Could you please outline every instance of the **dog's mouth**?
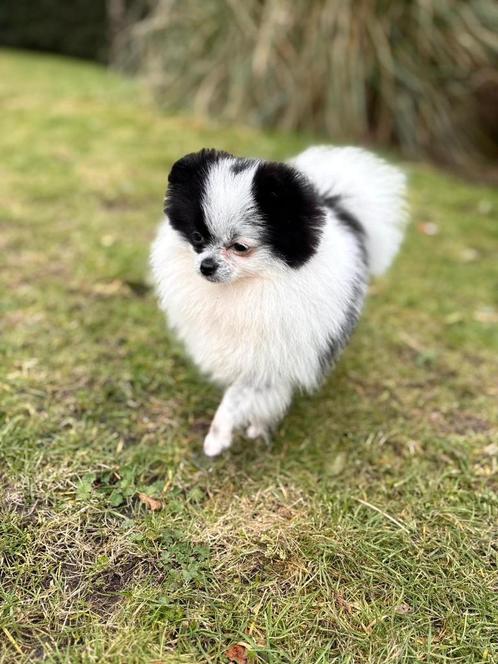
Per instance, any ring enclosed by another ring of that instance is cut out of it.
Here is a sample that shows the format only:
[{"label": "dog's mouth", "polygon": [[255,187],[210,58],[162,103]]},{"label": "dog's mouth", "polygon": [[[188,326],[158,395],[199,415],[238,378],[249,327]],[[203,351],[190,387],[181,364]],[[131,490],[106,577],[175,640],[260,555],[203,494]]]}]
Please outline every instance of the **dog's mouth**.
[{"label": "dog's mouth", "polygon": [[228,282],[230,279],[228,275],[224,275],[217,272],[216,273],[210,274],[208,275],[200,273],[200,276],[205,280],[211,283],[219,284]]}]

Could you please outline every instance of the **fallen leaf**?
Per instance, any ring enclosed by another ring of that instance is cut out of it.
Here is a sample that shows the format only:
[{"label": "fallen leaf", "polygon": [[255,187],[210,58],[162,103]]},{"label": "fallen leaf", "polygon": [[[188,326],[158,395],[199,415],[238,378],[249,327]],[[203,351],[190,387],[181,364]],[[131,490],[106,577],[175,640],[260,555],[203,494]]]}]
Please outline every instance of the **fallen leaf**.
[{"label": "fallen leaf", "polygon": [[247,664],[248,660],[247,649],[244,645],[240,644],[235,644],[230,647],[226,652],[226,656],[231,662],[235,662],[237,664]]},{"label": "fallen leaf", "polygon": [[422,223],[418,225],[418,228],[419,232],[425,235],[429,236],[433,236],[438,234],[439,233],[439,229],[438,225],[432,222],[425,222],[427,223]]},{"label": "fallen leaf", "polygon": [[466,263],[476,261],[479,257],[479,252],[471,247],[467,247],[467,248],[462,249],[460,253],[460,257],[461,261]]},{"label": "fallen leaf", "polygon": [[351,605],[344,597],[341,593],[337,593],[336,596],[336,601],[338,606],[348,614],[352,614],[353,610]]},{"label": "fallen leaf", "polygon": [[347,462],[347,458],[345,452],[338,452],[332,460],[331,462],[326,464],[326,471],[328,476],[334,477],[339,476],[343,471],[346,466]]},{"label": "fallen leaf", "polygon": [[453,313],[447,315],[444,320],[446,324],[451,325],[453,325],[461,322],[465,319],[461,312],[455,311],[457,312],[451,312]]},{"label": "fallen leaf", "polygon": [[101,237],[101,245],[104,247],[110,247],[115,243],[116,239],[117,238],[113,235],[111,234],[107,234]]},{"label": "fallen leaf", "polygon": [[92,285],[92,292],[97,295],[106,296],[111,296],[115,295],[119,293],[128,292],[129,290],[126,285],[122,280],[116,279],[109,282],[97,282]]},{"label": "fallen leaf", "polygon": [[498,323],[498,312],[493,309],[494,308],[488,307],[482,307],[474,312],[473,318],[477,321],[483,323]]},{"label": "fallen leaf", "polygon": [[487,200],[481,200],[478,205],[478,209],[479,213],[483,215],[487,215],[493,210],[493,206],[491,202]]},{"label": "fallen leaf", "polygon": [[406,444],[406,446],[410,455],[413,456],[422,452],[422,447],[420,442],[416,440],[412,439],[409,439]]},{"label": "fallen leaf", "polygon": [[412,607],[406,603],[403,603],[395,607],[395,612],[402,615],[406,614],[411,613],[412,609]]},{"label": "fallen leaf", "polygon": [[163,506],[163,502],[158,499],[151,497],[146,494],[142,493],[138,493],[138,498],[149,510],[154,511],[159,511]]}]

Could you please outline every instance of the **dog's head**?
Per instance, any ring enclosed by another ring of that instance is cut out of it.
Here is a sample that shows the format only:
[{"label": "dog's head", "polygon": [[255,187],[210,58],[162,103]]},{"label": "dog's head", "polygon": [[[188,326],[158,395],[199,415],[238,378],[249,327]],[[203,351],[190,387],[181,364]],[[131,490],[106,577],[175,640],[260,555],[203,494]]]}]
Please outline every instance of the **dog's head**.
[{"label": "dog's head", "polygon": [[204,149],[199,152],[186,155],[174,164],[169,175],[165,206],[165,211],[171,225],[193,249],[194,268],[208,280],[214,282],[231,282],[239,278],[264,277],[283,269],[301,267],[315,252],[319,242],[324,219],[318,196],[312,187],[298,171],[283,163],[237,158],[228,153],[211,149]]}]

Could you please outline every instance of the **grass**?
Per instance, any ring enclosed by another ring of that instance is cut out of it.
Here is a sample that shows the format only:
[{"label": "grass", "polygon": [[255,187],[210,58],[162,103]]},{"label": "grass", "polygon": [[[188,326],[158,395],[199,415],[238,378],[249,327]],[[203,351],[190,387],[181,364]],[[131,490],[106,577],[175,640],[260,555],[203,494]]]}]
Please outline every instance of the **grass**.
[{"label": "grass", "polygon": [[[133,85],[88,64],[5,52],[0,57],[1,132],[0,139],[1,344],[0,381],[0,662],[168,663],[228,662],[227,648],[242,642],[252,662],[295,663],[494,662],[498,648],[496,547],[498,423],[498,266],[497,191],[467,184],[423,165],[410,165],[413,223],[399,260],[387,278],[376,282],[362,323],[337,370],[314,397],[298,397],[271,446],[239,440],[232,451],[213,463],[201,457],[201,440],[220,395],[193,368],[166,329],[146,281],[147,250],[160,214],[167,170],[177,156],[205,145],[280,159],[306,144],[303,138],[216,127],[191,118],[161,116]],[[149,510],[144,494],[161,501],[161,510]]]}]

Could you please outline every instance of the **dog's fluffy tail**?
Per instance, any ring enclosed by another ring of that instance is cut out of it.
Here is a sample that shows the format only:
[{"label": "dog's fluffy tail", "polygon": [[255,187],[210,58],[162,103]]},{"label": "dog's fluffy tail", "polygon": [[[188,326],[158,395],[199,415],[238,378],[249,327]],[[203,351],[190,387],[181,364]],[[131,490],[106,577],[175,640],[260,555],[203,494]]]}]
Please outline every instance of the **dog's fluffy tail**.
[{"label": "dog's fluffy tail", "polygon": [[367,251],[369,256],[370,272],[374,275],[380,275],[389,268],[401,244],[408,217],[405,197],[406,193],[406,179],[403,173],[372,153],[353,147],[342,147],[316,146],[308,149],[289,162],[308,177],[323,197],[337,196],[340,200],[340,205],[357,218],[365,230]]}]

